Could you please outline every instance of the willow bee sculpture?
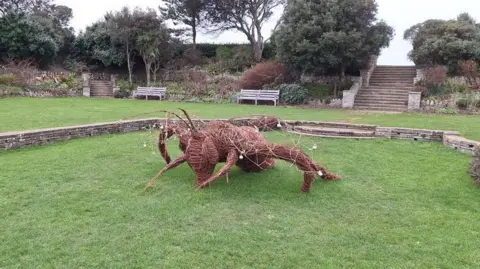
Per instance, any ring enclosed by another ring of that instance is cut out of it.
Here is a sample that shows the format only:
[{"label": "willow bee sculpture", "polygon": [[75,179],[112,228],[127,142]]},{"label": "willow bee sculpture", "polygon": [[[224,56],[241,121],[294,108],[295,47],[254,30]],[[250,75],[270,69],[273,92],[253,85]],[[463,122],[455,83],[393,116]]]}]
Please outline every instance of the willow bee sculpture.
[{"label": "willow bee sculpture", "polygon": [[[159,151],[167,164],[157,175],[148,182],[147,187],[153,186],[155,180],[165,172],[185,162],[186,161],[195,174],[197,188],[202,188],[221,177],[226,176],[228,182],[228,171],[235,165],[245,172],[257,172],[273,168],[275,164],[275,158],[295,164],[303,173],[303,183],[301,187],[301,192],[308,192],[314,179],[317,174],[325,180],[335,180],[341,177],[330,172],[325,168],[317,164],[299,148],[285,146],[267,141],[257,128],[249,126],[236,126],[228,122],[216,121],[211,121],[201,128],[197,129],[186,111],[182,109],[187,121],[177,115],[183,122],[185,126],[178,124],[172,124],[168,127],[168,120],[159,135],[158,143]],[[179,140],[179,147],[183,155],[172,161],[166,149],[166,139],[175,134]],[[218,163],[225,163],[217,173],[213,172]]]}]

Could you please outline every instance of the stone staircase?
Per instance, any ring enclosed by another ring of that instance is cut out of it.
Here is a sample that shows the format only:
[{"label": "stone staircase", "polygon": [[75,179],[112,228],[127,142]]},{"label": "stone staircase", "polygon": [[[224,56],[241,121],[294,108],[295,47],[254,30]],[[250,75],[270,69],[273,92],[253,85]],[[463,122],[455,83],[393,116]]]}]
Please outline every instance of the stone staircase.
[{"label": "stone staircase", "polygon": [[330,122],[310,124],[306,122],[298,125],[294,125],[290,127],[288,131],[293,134],[318,137],[336,138],[363,139],[370,139],[375,138],[375,134],[376,126],[371,125],[355,124],[336,123]]},{"label": "stone staircase", "polygon": [[408,94],[413,86],[413,80],[416,75],[416,70],[415,66],[377,66],[374,70],[371,76],[368,87],[365,87],[359,90],[356,96],[354,104],[354,109],[376,110],[389,111],[403,111],[408,109]]},{"label": "stone staircase", "polygon": [[90,80],[89,85],[90,83],[90,96],[92,97],[105,98],[109,97],[113,97],[113,89],[112,82],[109,80]]}]

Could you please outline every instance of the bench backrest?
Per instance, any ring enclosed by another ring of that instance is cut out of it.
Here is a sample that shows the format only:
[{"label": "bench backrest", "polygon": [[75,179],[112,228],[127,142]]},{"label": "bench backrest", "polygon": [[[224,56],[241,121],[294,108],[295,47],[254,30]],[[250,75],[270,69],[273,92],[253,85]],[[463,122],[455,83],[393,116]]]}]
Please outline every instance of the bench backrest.
[{"label": "bench backrest", "polygon": [[259,94],[260,90],[245,89],[241,89],[241,94],[244,95],[255,95]]},{"label": "bench backrest", "polygon": [[268,97],[270,98],[277,97],[280,95],[280,91],[278,90],[257,90],[245,89],[241,89],[241,90],[240,94],[243,96],[247,96],[249,95],[263,97]]},{"label": "bench backrest", "polygon": [[278,90],[261,90],[260,93],[261,96],[278,96],[280,95],[280,91]]},{"label": "bench backrest", "polygon": [[137,87],[137,93],[149,93],[158,94],[162,94],[166,92],[166,88],[164,87]]}]

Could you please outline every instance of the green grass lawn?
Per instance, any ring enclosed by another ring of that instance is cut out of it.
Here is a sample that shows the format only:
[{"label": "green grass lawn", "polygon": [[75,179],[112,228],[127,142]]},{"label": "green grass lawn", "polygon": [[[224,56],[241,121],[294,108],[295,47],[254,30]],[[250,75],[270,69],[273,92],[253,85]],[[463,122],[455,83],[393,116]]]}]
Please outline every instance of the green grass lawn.
[{"label": "green grass lawn", "polygon": [[[164,109],[175,109],[179,107],[185,108],[192,114],[202,118],[227,118],[235,116],[242,116],[252,114],[265,114],[276,115],[283,119],[299,119],[325,121],[340,121],[354,123],[362,123],[375,124],[384,126],[441,129],[460,131],[463,135],[472,139],[480,140],[480,115],[441,115],[405,113],[401,114],[369,113],[362,111],[355,111],[336,109],[308,109],[266,106],[239,105],[233,104],[218,105],[210,104],[192,104],[154,101],[136,100],[103,99],[83,98],[5,98],[0,100],[0,132],[4,131],[21,130],[110,121],[118,120],[141,113]],[[164,117],[162,113],[143,115],[137,118],[154,117]]]},{"label": "green grass lawn", "polygon": [[[443,147],[440,143],[380,140],[303,139],[304,145],[319,144],[319,150],[311,153],[313,158],[344,178],[340,181],[326,183],[316,180],[309,194],[299,193],[303,175],[290,165],[279,161],[275,169],[256,174],[246,174],[234,168],[230,174],[230,184],[223,179],[216,181],[211,188],[194,191],[194,175],[186,164],[168,172],[150,190],[144,191],[143,186],[164,164],[153,146],[155,136],[148,133],[132,133],[74,140],[43,147],[36,147],[0,153],[1,172],[0,177],[0,268],[337,268],[480,268],[480,193],[467,173],[470,156]],[[155,103],[88,100],[44,100],[14,99],[2,100],[3,104],[20,103],[24,109],[15,109],[33,123],[35,118],[41,120],[35,127],[114,119],[120,116],[154,108]],[[266,139],[291,145],[293,137],[269,133]],[[339,116],[346,112],[327,111],[305,112],[311,120],[322,115]],[[283,116],[299,117],[304,110],[273,109]],[[70,105],[72,116],[62,120],[53,112]],[[223,108],[230,116],[243,111],[238,107],[214,106],[215,110]],[[185,106],[204,116],[212,116],[212,111],[201,111],[207,106]],[[177,144],[173,141],[168,145],[172,155],[178,156]],[[28,102],[42,104],[29,109],[42,115],[26,113]],[[249,108],[248,112],[270,111],[271,108]],[[80,112],[96,108],[89,118]],[[30,128],[20,123],[17,127]]]}]

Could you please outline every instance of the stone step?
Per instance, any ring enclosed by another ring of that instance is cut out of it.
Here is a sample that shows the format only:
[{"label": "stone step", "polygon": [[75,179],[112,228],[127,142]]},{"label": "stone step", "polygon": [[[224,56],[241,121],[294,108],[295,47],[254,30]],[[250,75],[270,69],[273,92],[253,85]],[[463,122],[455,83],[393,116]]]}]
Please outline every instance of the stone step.
[{"label": "stone step", "polygon": [[408,91],[398,90],[393,90],[395,91],[389,90],[360,90],[359,92],[358,90],[357,96],[364,95],[393,95],[408,96]]},{"label": "stone step", "polygon": [[90,88],[90,90],[95,91],[111,92],[114,90],[110,88],[111,89],[107,88]]},{"label": "stone step", "polygon": [[400,70],[412,70],[416,71],[416,67],[414,66],[395,66],[381,65],[377,65],[375,69],[375,70],[380,69],[391,70],[389,69]]},{"label": "stone step", "polygon": [[416,77],[416,73],[404,72],[397,72],[379,71],[374,71],[371,76],[372,77],[383,77],[387,76],[388,77]]},{"label": "stone step", "polygon": [[413,87],[413,82],[411,83],[404,83],[386,82],[380,82],[382,83],[375,82],[371,82],[370,81],[369,86],[378,87]]},{"label": "stone step", "polygon": [[105,92],[91,92],[90,95],[93,96],[100,95],[113,96],[113,93]]},{"label": "stone step", "polygon": [[400,78],[398,77],[371,77],[369,81],[372,82],[393,82],[406,83],[413,84],[413,77]]},{"label": "stone step", "polygon": [[408,100],[407,96],[403,97],[397,96],[358,96],[355,98],[355,102],[359,101],[373,101],[371,102],[378,101],[384,101],[399,102],[403,102]]},{"label": "stone step", "polygon": [[112,81],[108,80],[91,80],[88,82],[93,83],[112,83]]},{"label": "stone step", "polygon": [[112,85],[112,83],[110,82],[90,82],[90,85]]},{"label": "stone step", "polygon": [[317,136],[321,137],[344,138],[375,138],[375,130],[367,130],[347,128],[335,128],[331,127],[311,126],[295,126],[291,132],[302,135]]},{"label": "stone step", "polygon": [[394,101],[386,100],[367,100],[369,101],[361,100],[355,100],[354,105],[355,106],[361,106],[376,105],[374,106],[381,105],[408,105],[408,100],[398,100]]},{"label": "stone step", "polygon": [[413,87],[393,87],[377,86],[373,85],[375,86],[371,86],[364,88],[360,89],[359,93],[360,92],[362,91],[381,92],[396,92],[407,93],[413,90]]},{"label": "stone step", "polygon": [[113,91],[90,91],[91,93],[98,94],[113,94]]},{"label": "stone step", "polygon": [[376,125],[363,124],[355,124],[340,122],[327,122],[313,121],[309,121],[301,120],[303,121],[293,120],[285,120],[285,122],[294,128],[296,127],[294,126],[313,127],[338,128],[339,129],[353,129],[360,130],[375,131],[376,127]]},{"label": "stone step", "polygon": [[91,93],[90,96],[113,96],[113,94],[103,93]]},{"label": "stone step", "polygon": [[93,90],[92,92],[92,90],[89,92],[96,93],[105,93],[110,94],[114,92],[112,90],[108,91],[97,91]]},{"label": "stone step", "polygon": [[113,88],[112,84],[102,83],[90,83],[90,87],[111,87]]},{"label": "stone step", "polygon": [[366,92],[364,91],[373,92],[382,92],[401,93],[407,93],[411,91],[411,88],[409,87],[402,87],[396,88],[377,86],[369,86],[371,87],[364,88],[359,90],[359,92]]},{"label": "stone step", "polygon": [[354,109],[368,110],[391,111],[404,111],[408,109],[408,106],[406,105],[383,105],[380,104],[376,105],[354,105]]},{"label": "stone step", "polygon": [[100,86],[102,87],[97,86],[91,87],[89,87],[93,89],[104,90],[102,89],[109,90],[113,90],[113,88],[112,87],[108,87]]},{"label": "stone step", "polygon": [[389,71],[379,70],[375,70],[372,74],[372,76],[390,76],[409,77],[414,77],[416,76],[416,72],[395,71]]},{"label": "stone step", "polygon": [[380,67],[376,67],[374,70],[374,72],[378,71],[391,72],[404,72],[415,73],[417,72],[416,69],[406,68],[392,68]]}]

